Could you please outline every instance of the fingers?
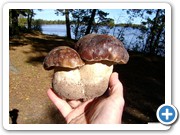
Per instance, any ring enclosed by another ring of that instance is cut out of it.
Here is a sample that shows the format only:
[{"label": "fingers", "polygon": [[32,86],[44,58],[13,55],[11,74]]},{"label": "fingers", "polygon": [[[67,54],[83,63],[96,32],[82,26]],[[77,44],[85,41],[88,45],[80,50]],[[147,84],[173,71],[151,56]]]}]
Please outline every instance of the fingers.
[{"label": "fingers", "polygon": [[121,82],[119,81],[118,74],[119,73],[115,72],[111,74],[109,82],[109,94],[112,95],[116,95],[123,96],[123,87]]},{"label": "fingers", "polygon": [[76,108],[81,104],[83,103],[79,100],[70,100],[66,102],[68,102],[68,103],[73,109]]},{"label": "fingers", "polygon": [[120,117],[116,119],[119,119],[120,124],[121,122],[122,114],[125,102],[123,95],[123,88],[122,84],[119,80],[118,75],[118,73],[114,72],[116,73],[112,73],[112,75],[111,75],[109,83],[110,83],[109,86],[109,90],[110,96],[107,98],[112,101],[113,101],[113,105],[117,107],[118,108],[120,113],[116,116],[118,116]]},{"label": "fingers", "polygon": [[110,87],[111,87],[119,83],[120,82],[118,77],[118,73],[117,72],[113,72],[110,77],[109,83]]},{"label": "fingers", "polygon": [[[90,99],[90,100],[83,102],[69,114],[66,119],[67,119],[67,123],[73,123],[74,121],[73,122],[71,121],[75,118],[83,118],[83,116],[84,116],[86,111],[87,111],[88,107],[87,109],[88,103],[89,105],[92,101],[93,102],[94,99]],[[81,123],[80,121],[79,125]],[[82,117],[78,117],[81,116],[82,116]],[[83,123],[86,121],[82,122]]]},{"label": "fingers", "polygon": [[50,99],[56,106],[65,118],[72,110],[71,106],[64,100],[63,100],[55,95],[55,93],[51,90],[53,89],[49,89],[47,92],[48,96]]}]

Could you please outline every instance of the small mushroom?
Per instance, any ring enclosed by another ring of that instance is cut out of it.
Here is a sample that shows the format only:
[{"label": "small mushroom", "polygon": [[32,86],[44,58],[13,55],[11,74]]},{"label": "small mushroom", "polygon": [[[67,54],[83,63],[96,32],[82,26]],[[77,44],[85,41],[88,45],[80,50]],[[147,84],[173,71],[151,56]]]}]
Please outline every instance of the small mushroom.
[{"label": "small mushroom", "polygon": [[69,47],[65,46],[59,46],[61,47],[57,47],[50,51],[48,55],[45,58],[43,63],[44,69],[49,70],[54,69],[54,73],[52,81],[52,86],[55,93],[65,99],[79,99],[82,95],[81,93],[83,89],[83,84],[81,83],[81,79],[78,66],[79,67],[80,67],[84,65],[84,63],[81,59],[78,53],[73,49]]},{"label": "small mushroom", "polygon": [[110,76],[113,70],[113,64],[126,64],[129,59],[129,55],[121,42],[113,36],[105,35],[92,34],[88,34],[79,40],[76,44],[75,48],[77,52],[73,49],[69,47],[64,46],[58,47],[52,50],[46,57],[43,64],[45,69],[48,70],[54,68],[54,75],[53,79],[52,84],[54,90],[57,94],[65,99],[73,100],[84,99],[89,99],[97,97],[102,95],[107,89]]}]

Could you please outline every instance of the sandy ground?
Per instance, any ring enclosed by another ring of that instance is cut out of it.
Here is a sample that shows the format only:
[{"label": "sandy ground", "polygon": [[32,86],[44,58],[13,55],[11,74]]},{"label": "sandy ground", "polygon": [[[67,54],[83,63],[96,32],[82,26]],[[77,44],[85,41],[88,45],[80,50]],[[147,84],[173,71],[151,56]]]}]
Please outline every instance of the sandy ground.
[{"label": "sandy ground", "polygon": [[[42,57],[43,57],[48,53],[44,52],[34,52],[32,48],[34,44],[25,40],[26,41],[16,40],[12,42],[18,41],[19,45],[10,46],[10,99],[10,103],[9,108],[11,112],[14,108],[15,109],[19,110],[18,114],[17,123],[26,124],[39,124],[44,123],[42,124],[51,123],[64,123],[63,119],[54,105],[52,104],[47,95],[47,91],[51,86],[51,77],[53,73],[53,71],[47,71],[43,69],[42,62],[37,61],[33,60],[31,62],[31,58]],[[21,44],[21,42],[25,42],[27,44],[25,45]],[[38,36],[37,37],[38,39],[42,39],[42,37]],[[26,35],[27,37],[31,37],[31,34],[30,36]],[[10,118],[10,122],[11,124],[11,120]]]}]

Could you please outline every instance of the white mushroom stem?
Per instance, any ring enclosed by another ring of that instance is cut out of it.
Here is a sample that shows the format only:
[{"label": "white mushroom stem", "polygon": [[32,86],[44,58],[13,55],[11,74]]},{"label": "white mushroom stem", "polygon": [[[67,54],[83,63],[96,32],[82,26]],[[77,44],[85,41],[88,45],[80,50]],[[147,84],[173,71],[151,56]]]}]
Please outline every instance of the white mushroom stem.
[{"label": "white mushroom stem", "polygon": [[87,64],[80,69],[80,72],[83,84],[84,84],[85,92],[85,97],[88,98],[92,98],[97,97],[101,95],[105,92],[108,87],[109,79],[113,69],[113,65],[109,66],[105,64],[101,63],[95,63],[91,64]]},{"label": "white mushroom stem", "polygon": [[60,95],[65,98],[72,100],[83,99],[89,99],[97,97],[101,95],[105,92],[108,87],[108,85],[109,79],[113,69],[113,65],[111,64],[102,63],[98,62],[100,63],[87,63],[83,66],[80,68],[75,69],[71,70],[62,71],[61,69],[55,70],[53,81],[53,87],[55,91],[58,95]]}]

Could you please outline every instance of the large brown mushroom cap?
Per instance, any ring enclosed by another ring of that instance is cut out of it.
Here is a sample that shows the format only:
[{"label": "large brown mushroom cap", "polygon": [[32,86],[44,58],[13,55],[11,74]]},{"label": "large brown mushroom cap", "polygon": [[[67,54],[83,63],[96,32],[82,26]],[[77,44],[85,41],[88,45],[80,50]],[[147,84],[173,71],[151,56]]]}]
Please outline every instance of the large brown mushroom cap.
[{"label": "large brown mushroom cap", "polygon": [[84,65],[84,63],[77,52],[73,49],[67,46],[61,46],[57,47],[50,51],[46,57],[45,58],[43,63],[44,69],[49,70],[55,67],[59,67],[72,68],[80,67],[80,66]]},{"label": "large brown mushroom cap", "polygon": [[77,48],[78,52],[82,59],[83,59],[86,61],[100,61],[105,60],[121,64],[125,64],[127,63],[129,59],[129,55],[127,51],[124,47],[122,42],[116,38],[112,36],[109,35],[89,34],[79,40],[76,45],[76,50]]}]

